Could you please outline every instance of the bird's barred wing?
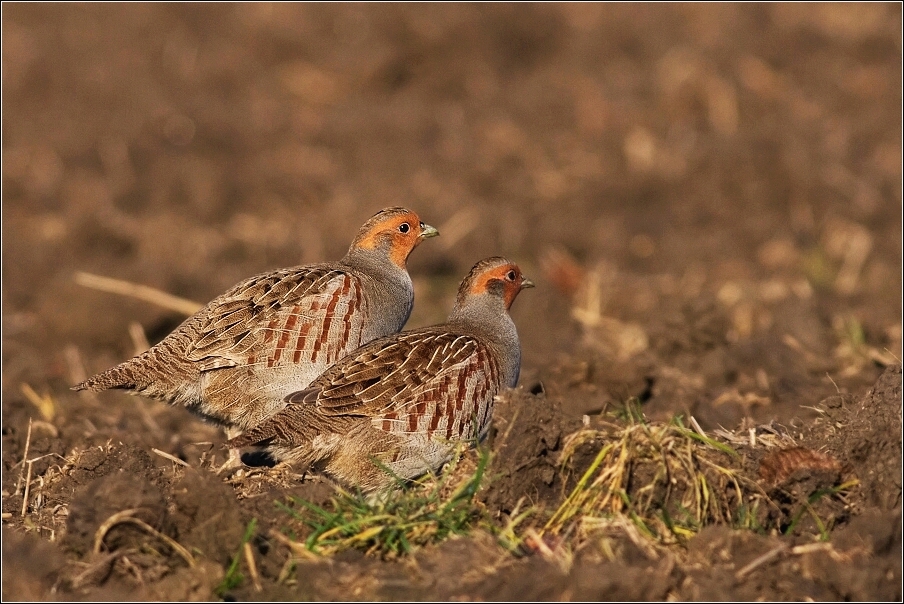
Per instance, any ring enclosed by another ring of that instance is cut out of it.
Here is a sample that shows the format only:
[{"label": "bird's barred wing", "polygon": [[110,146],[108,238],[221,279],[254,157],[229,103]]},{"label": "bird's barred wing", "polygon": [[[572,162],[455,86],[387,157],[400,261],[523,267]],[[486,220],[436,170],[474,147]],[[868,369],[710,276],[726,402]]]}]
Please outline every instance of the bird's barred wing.
[{"label": "bird's barred wing", "polygon": [[239,284],[210,304],[187,355],[190,360],[199,362],[204,370],[247,365],[263,365],[268,367],[305,362],[334,362],[351,347],[357,346],[366,309],[360,282],[355,276],[328,266],[315,266],[302,269],[286,269],[254,277]]},{"label": "bird's barred wing", "polygon": [[317,431],[316,424],[341,418],[368,417],[373,427],[394,434],[420,433],[450,441],[480,437],[485,431],[492,411],[493,398],[499,389],[499,365],[486,347],[470,336],[434,332],[428,328],[379,339],[365,345],[331,367],[307,388],[285,397],[287,407],[261,424],[229,442],[234,447],[273,442],[286,446],[307,442]]},{"label": "bird's barred wing", "polygon": [[498,369],[493,359],[482,346],[477,346],[472,352],[458,362],[452,362],[435,375],[394,400],[394,405],[372,418],[372,426],[397,435],[419,433],[448,440],[470,439],[476,437],[482,430],[489,418],[492,405],[492,399],[496,392]]},{"label": "bird's barred wing", "polygon": [[[484,346],[471,336],[439,332],[427,328],[381,339],[364,346],[329,369],[311,385],[313,392],[306,393],[301,399],[316,404],[324,415],[354,415],[370,417],[376,427],[393,432],[403,432],[446,428],[446,422],[436,419],[464,409],[472,396],[486,392],[495,366]],[[464,411],[469,420],[473,413]]]}]

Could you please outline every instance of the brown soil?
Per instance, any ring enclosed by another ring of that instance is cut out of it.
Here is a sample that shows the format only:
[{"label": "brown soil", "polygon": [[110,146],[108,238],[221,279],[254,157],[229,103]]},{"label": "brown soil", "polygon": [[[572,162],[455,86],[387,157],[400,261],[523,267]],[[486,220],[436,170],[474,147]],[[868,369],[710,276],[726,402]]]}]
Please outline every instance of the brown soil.
[{"label": "brown soil", "polygon": [[[224,599],[609,600],[901,600],[901,523],[901,8],[898,4],[846,5],[85,5],[17,4],[3,7],[3,414],[3,600],[212,600],[252,518],[258,525],[250,542],[260,578],[224,592]],[[258,271],[341,256],[358,224],[383,206],[411,206],[443,233],[412,254],[416,304],[410,328],[442,321],[460,278],[480,258],[499,253],[517,261],[538,287],[523,294],[512,309],[524,349],[521,390],[499,402],[492,441],[491,482],[477,497],[499,527],[519,505],[554,510],[595,451],[588,443],[562,467],[563,442],[586,424],[594,426],[636,400],[650,422],[694,417],[708,434],[722,433],[741,454],[737,469],[774,501],[760,532],[713,524],[682,543],[655,547],[632,533],[508,552],[484,529],[391,561],[355,553],[301,561],[285,572],[289,550],[269,536],[287,523],[276,503],[295,496],[323,504],[332,492],[327,483],[264,467],[226,478],[211,471],[223,461],[223,433],[182,410],[117,393],[77,394],[69,386],[134,354],[144,334],[153,344],[184,318],[170,309],[76,285],[78,270],[126,280],[203,302]],[[750,428],[781,446],[744,444]],[[836,496],[811,496],[854,480],[859,483]],[[99,533],[105,521],[126,510],[138,510]]]}]

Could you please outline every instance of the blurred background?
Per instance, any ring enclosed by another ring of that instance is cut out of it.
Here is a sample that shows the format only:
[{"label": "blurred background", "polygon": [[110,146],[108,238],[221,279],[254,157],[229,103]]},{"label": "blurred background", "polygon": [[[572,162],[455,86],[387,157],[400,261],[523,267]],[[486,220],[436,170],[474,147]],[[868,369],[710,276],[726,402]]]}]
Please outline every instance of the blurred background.
[{"label": "blurred background", "polygon": [[635,395],[653,417],[688,410],[708,425],[798,416],[826,395],[871,385],[884,365],[901,359],[901,6],[878,4],[430,4],[16,4],[3,6],[2,245],[4,426],[24,421],[42,395],[63,401],[49,417],[60,426],[87,416],[102,438],[133,425],[126,406],[105,406],[67,391],[80,375],[104,369],[164,336],[185,317],[167,308],[77,285],[78,271],[144,284],[203,304],[247,276],[279,267],[340,258],[363,221],[385,205],[409,206],[442,233],[415,251],[409,265],[417,292],[410,328],[444,320],[458,282],[478,259],[497,254],[516,260],[539,287],[522,294],[512,310],[525,347],[522,384],[557,398],[576,418]]}]

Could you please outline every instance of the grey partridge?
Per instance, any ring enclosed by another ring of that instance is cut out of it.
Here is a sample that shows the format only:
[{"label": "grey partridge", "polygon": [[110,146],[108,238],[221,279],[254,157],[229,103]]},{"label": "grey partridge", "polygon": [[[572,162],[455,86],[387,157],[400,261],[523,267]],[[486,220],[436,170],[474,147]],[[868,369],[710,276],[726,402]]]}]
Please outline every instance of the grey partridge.
[{"label": "grey partridge", "polygon": [[423,223],[416,213],[404,208],[387,208],[374,215],[362,226],[346,254],[340,261],[286,268],[251,277],[210,302],[154,347],[75,386],[75,390],[99,391],[114,388],[184,406],[195,413],[225,427],[230,436],[258,424],[284,407],[286,395],[304,388],[333,363],[364,343],[399,331],[407,321],[413,306],[413,285],[405,264],[411,252],[423,239],[439,234],[436,229]]},{"label": "grey partridge", "polygon": [[394,334],[366,344],[329,368],[307,388],[287,396],[287,406],[265,422],[226,443],[231,447],[262,446],[278,461],[286,461],[322,471],[343,484],[370,491],[435,470],[451,458],[460,443],[472,444],[482,439],[489,429],[495,397],[503,389],[517,385],[521,353],[518,334],[508,311],[520,290],[533,286],[516,264],[498,256],[478,262],[460,285],[454,308],[444,324]]}]

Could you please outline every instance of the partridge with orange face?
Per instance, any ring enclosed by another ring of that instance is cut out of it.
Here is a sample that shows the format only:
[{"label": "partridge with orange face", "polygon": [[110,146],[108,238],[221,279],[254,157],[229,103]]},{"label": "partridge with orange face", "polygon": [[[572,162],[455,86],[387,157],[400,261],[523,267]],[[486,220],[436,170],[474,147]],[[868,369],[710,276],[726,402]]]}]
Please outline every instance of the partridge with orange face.
[{"label": "partridge with orange face", "polygon": [[330,365],[364,343],[399,331],[408,319],[413,305],[413,284],[405,266],[409,255],[424,239],[439,234],[436,229],[423,223],[415,213],[403,208],[385,208],[363,224],[344,258],[337,262],[294,267],[261,274],[241,282],[190,317],[170,335],[144,353],[88,379],[73,389],[98,391],[116,388],[183,406],[201,416],[223,426],[232,434],[256,425],[283,408],[286,395],[304,388]]},{"label": "partridge with orange face", "polygon": [[287,461],[320,470],[347,485],[370,491],[393,483],[394,477],[409,479],[438,468],[451,458],[459,444],[480,441],[489,430],[495,396],[504,389],[517,385],[521,353],[517,331],[508,311],[521,289],[534,286],[512,262],[496,256],[479,262],[461,283],[454,308],[445,324],[399,333],[368,343],[335,364],[308,387],[287,397],[288,406],[262,424],[229,441],[229,447],[264,446],[278,461]]}]

